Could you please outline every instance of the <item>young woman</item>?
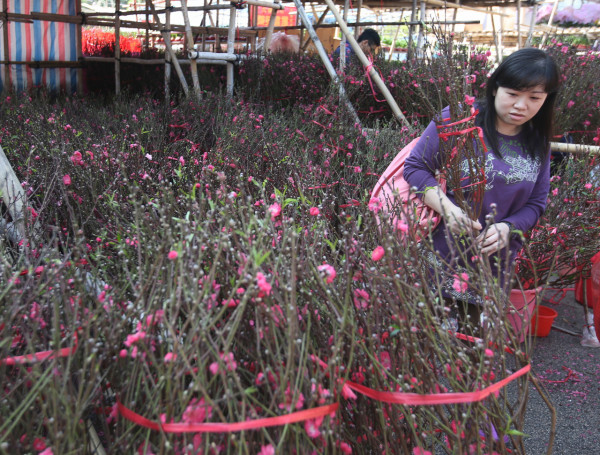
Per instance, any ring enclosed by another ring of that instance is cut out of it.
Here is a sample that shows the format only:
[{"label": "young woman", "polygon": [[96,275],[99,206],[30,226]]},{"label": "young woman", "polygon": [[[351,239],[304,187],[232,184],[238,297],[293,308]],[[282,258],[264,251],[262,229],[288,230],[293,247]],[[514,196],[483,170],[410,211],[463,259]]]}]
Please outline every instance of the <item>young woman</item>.
[{"label": "young woman", "polygon": [[[501,63],[488,80],[485,99],[475,105],[479,110],[475,123],[482,128],[488,152],[483,159],[486,177],[482,208],[478,219],[472,220],[458,205],[451,189],[445,194],[440,190],[435,177],[435,169],[442,169],[444,160],[439,146],[438,129],[435,122],[430,123],[405,164],[404,177],[410,185],[416,187],[423,201],[442,216],[442,221],[432,234],[434,248],[440,255],[430,254],[428,260],[431,265],[442,269],[444,281],[442,292],[445,298],[475,304],[482,304],[480,295],[472,294],[466,286],[456,286],[454,277],[467,267],[476,268],[476,261],[459,259],[455,253],[458,244],[466,238],[475,239],[481,256],[475,260],[490,260],[490,265],[502,284],[512,271],[514,256],[522,246],[521,238],[514,231],[525,232],[534,226],[545,209],[549,189],[550,167],[549,142],[552,134],[554,103],[559,84],[559,74],[555,61],[543,51],[533,47],[515,51]],[[447,108],[442,114],[442,118],[449,117]]]}]

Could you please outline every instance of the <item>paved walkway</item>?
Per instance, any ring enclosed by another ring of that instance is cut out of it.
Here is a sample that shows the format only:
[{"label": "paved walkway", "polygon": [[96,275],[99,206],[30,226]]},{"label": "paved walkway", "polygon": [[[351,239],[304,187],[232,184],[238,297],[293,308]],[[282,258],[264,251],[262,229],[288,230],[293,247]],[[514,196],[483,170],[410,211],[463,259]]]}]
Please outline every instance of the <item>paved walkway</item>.
[{"label": "paved walkway", "polygon": [[[588,348],[580,346],[580,336],[573,336],[553,329],[547,338],[533,338],[534,345],[532,366],[536,374],[542,381],[557,411],[557,426],[553,453],[559,455],[600,455],[600,348]],[[524,440],[528,455],[546,454],[551,421],[550,411],[532,386],[526,414],[525,432],[530,436]],[[541,304],[555,309],[559,314],[553,325],[580,333],[584,319],[582,306],[574,301],[574,292],[567,292],[565,298],[556,305],[545,300]],[[549,299],[554,292],[547,291],[545,295]]]}]

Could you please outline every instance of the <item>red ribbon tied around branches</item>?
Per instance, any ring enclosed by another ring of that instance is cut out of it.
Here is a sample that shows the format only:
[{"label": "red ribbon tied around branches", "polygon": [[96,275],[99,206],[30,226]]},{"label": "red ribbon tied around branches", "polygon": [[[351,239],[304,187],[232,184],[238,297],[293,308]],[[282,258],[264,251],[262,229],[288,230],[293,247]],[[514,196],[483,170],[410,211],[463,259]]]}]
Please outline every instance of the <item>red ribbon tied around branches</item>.
[{"label": "red ribbon tied around branches", "polygon": [[138,425],[149,429],[166,433],[222,433],[235,432],[290,424],[313,419],[335,413],[339,407],[339,403],[335,403],[319,407],[295,412],[281,416],[231,423],[161,423],[150,420],[136,413],[122,404],[120,401],[117,401],[118,408],[120,415]]},{"label": "red ribbon tied around branches", "polygon": [[19,364],[27,364],[40,362],[49,359],[64,357],[67,357],[71,355],[76,351],[78,344],[78,339],[77,332],[74,332],[74,346],[63,348],[57,351],[42,351],[30,354],[18,356],[13,356],[0,359],[0,365],[5,364],[3,365],[13,366]]}]

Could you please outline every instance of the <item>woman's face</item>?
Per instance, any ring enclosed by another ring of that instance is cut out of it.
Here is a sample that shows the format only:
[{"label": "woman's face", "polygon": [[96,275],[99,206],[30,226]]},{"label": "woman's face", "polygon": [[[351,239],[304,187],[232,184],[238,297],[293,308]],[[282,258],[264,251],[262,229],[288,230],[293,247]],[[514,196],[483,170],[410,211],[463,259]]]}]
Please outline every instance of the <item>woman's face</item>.
[{"label": "woman's face", "polygon": [[528,89],[522,90],[516,90],[503,87],[499,87],[496,91],[494,105],[496,113],[496,130],[502,134],[509,135],[516,135],[521,131],[522,125],[532,119],[538,112],[546,100],[547,95],[542,84]]}]

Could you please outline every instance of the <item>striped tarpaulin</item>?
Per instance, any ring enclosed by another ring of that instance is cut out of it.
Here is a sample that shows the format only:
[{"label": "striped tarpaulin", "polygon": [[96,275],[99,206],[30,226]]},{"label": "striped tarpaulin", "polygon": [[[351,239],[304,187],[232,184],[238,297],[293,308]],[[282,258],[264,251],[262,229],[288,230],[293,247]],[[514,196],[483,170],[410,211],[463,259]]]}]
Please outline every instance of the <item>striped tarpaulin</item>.
[{"label": "striped tarpaulin", "polygon": [[[16,61],[77,61],[76,42],[76,35],[77,25],[64,23],[35,20],[31,23],[17,22],[8,22],[8,56],[4,55],[4,30],[0,35],[0,46],[1,60]],[[59,90],[71,93],[75,92],[77,88],[77,70],[72,68],[32,68],[27,65],[9,65],[10,86],[15,90],[20,91],[43,86],[55,91]],[[76,15],[76,0],[8,0],[8,13],[27,14],[34,12],[40,12],[70,15]],[[0,71],[1,77],[1,90],[6,86],[4,71]]]}]

